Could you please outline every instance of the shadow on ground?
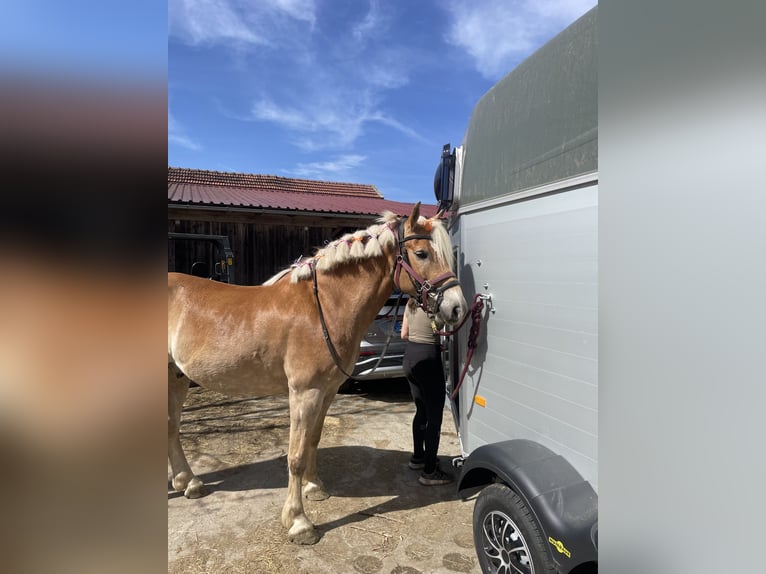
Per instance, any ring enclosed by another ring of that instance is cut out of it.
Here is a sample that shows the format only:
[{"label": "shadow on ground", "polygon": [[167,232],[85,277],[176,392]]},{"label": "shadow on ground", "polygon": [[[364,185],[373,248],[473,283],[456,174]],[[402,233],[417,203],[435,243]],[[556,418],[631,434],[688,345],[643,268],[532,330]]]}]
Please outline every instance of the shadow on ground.
[{"label": "shadow on ground", "polygon": [[[345,525],[365,520],[367,514],[384,515],[388,513],[419,508],[458,498],[454,484],[432,487],[421,486],[417,481],[418,472],[407,468],[409,453],[404,451],[350,445],[319,448],[318,453],[319,472],[330,495],[335,498],[389,498],[384,502],[371,505],[362,513],[357,511],[327,523],[317,525],[318,530],[323,533]],[[239,465],[199,475],[208,488],[208,496],[216,492],[232,492],[271,489],[286,489],[288,482],[287,457],[283,455],[275,458]],[[179,497],[183,493],[168,492],[168,499]],[[448,468],[450,461],[442,460],[442,468]]]}]

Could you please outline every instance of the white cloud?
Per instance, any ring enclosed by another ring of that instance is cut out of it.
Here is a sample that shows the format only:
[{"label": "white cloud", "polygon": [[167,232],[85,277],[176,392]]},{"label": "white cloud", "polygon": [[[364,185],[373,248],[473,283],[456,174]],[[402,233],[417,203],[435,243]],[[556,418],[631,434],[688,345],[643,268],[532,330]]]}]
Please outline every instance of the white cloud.
[{"label": "white cloud", "polygon": [[409,83],[409,77],[406,72],[393,66],[370,65],[364,70],[363,74],[365,79],[369,84],[385,89],[394,89],[402,87]]},{"label": "white cloud", "polygon": [[352,28],[352,34],[355,40],[358,42],[364,41],[370,33],[380,29],[382,26],[383,19],[379,8],[379,4],[377,0],[370,0],[370,7],[364,19]]},{"label": "white cloud", "polygon": [[385,89],[397,89],[409,83],[408,71],[410,66],[408,62],[412,55],[404,49],[390,42],[392,19],[391,14],[381,7],[379,0],[370,0],[368,10],[362,19],[351,26],[349,34],[338,32],[336,42],[336,49],[341,58],[351,59],[355,62],[353,66],[354,76],[359,77],[364,84]]},{"label": "white cloud", "polygon": [[301,177],[320,178],[325,177],[329,174],[333,176],[347,172],[360,165],[366,160],[366,156],[353,154],[337,156],[331,160],[320,162],[299,163],[295,169],[291,170],[287,170],[287,173]]},{"label": "white cloud", "polygon": [[192,151],[199,151],[203,148],[199,143],[187,135],[182,127],[170,112],[168,112],[168,144],[183,147]]},{"label": "white cloud", "polygon": [[280,106],[267,99],[262,99],[255,102],[253,106],[252,113],[254,119],[268,121],[279,124],[289,129],[306,132],[313,132],[319,129],[318,123],[303,112],[283,106]]},{"label": "white cloud", "polygon": [[178,134],[174,134],[168,133],[168,143],[174,145],[178,146],[183,147],[192,151],[199,151],[202,149],[201,145],[187,136],[182,135]]},{"label": "white cloud", "polygon": [[[385,2],[370,0],[366,10],[360,9],[358,17],[345,21],[345,27],[332,29],[333,34],[316,33],[317,7],[314,0],[261,0],[247,3],[243,0],[171,0],[171,21],[182,21],[176,35],[196,44],[229,43],[269,43],[268,50],[249,52],[242,69],[248,76],[245,81],[257,87],[247,112],[225,114],[243,120],[268,122],[282,128],[293,145],[307,151],[327,149],[347,150],[361,137],[370,124],[383,125],[416,139],[422,139],[413,129],[398,122],[384,106],[385,92],[400,88],[409,82],[410,59],[401,46],[390,45],[390,36],[385,32],[391,27],[392,17]],[[216,19],[208,17],[207,11],[221,10]],[[335,27],[339,21],[329,19]]]},{"label": "white cloud", "polygon": [[299,147],[308,151],[330,148],[341,148],[350,146],[362,133],[362,125],[368,112],[366,104],[358,101],[355,106],[351,101],[346,102],[345,106],[334,97],[322,97],[323,103],[311,102],[301,104],[300,108],[278,104],[269,99],[263,98],[255,102],[252,108],[252,119],[271,122],[284,128],[293,133],[293,142]]},{"label": "white cloud", "polygon": [[374,120],[394,129],[406,135],[415,140],[423,142],[427,142],[428,140],[411,128],[403,124],[394,118],[388,117],[382,114],[378,114],[370,118],[370,120]]},{"label": "white cloud", "polygon": [[251,111],[253,120],[266,121],[282,126],[293,133],[293,143],[305,151],[350,147],[364,132],[364,126],[368,123],[379,123],[394,129],[414,139],[424,140],[416,131],[389,117],[378,108],[377,98],[368,92],[357,92],[326,84],[320,92],[315,93],[314,97],[302,100],[296,104],[278,104],[266,97],[260,98],[254,103]]},{"label": "white cloud", "polygon": [[598,1],[592,0],[529,0],[524,4],[530,11],[535,13],[544,18],[550,18],[558,21],[562,21],[566,24],[571,23],[596,5]]},{"label": "white cloud", "polygon": [[266,39],[249,27],[243,16],[232,3],[226,0],[169,0],[168,11],[169,36],[174,37],[192,45],[209,44],[225,42],[231,42],[253,44],[266,44]]},{"label": "white cloud", "polygon": [[313,25],[316,20],[316,7],[315,0],[256,0],[257,3],[268,8],[273,12],[281,12],[295,19],[307,22]]},{"label": "white cloud", "polygon": [[488,79],[497,79],[506,73],[517,63],[596,4],[595,0],[476,0],[472,2],[454,1],[447,6],[452,20],[446,35],[446,41],[466,50],[474,61],[477,70]]},{"label": "white cloud", "polygon": [[315,25],[316,11],[314,0],[258,0],[254,2],[246,0],[168,0],[168,35],[191,45],[231,44],[236,45],[273,45],[271,34],[275,34],[275,21],[285,17]]}]

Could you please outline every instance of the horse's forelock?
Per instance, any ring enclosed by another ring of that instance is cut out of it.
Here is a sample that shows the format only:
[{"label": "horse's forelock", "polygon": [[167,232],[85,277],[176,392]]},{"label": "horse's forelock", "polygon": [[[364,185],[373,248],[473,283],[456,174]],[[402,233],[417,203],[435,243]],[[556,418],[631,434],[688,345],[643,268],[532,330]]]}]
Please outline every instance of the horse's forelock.
[{"label": "horse's forelock", "polygon": [[431,235],[432,240],[437,259],[449,265],[450,269],[454,271],[454,257],[450,237],[442,221],[437,219],[431,219],[432,226]]},{"label": "horse's forelock", "polygon": [[454,260],[451,242],[449,235],[442,221],[435,218],[426,219],[421,217],[414,225],[411,225],[411,233],[416,234],[422,234],[426,235],[430,234],[434,252],[438,261],[448,265],[454,272]]}]

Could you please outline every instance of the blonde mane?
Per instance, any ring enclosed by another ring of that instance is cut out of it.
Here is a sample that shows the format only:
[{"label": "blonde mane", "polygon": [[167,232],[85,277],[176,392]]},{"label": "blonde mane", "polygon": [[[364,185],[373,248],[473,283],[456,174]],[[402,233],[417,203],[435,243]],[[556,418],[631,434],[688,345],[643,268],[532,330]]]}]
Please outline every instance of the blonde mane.
[{"label": "blonde mane", "polygon": [[[315,263],[317,271],[327,271],[349,262],[382,256],[385,249],[395,246],[398,240],[397,232],[398,226],[404,220],[390,211],[385,211],[375,224],[366,229],[347,234],[318,250],[312,258],[303,258],[292,265],[291,282],[294,283],[311,277],[310,263]],[[440,261],[450,263],[450,269],[454,267],[451,245],[449,236],[441,221],[420,217],[413,230],[414,233],[421,233],[430,231],[436,257]],[[266,283],[270,283],[282,277],[287,271],[282,271]]]}]

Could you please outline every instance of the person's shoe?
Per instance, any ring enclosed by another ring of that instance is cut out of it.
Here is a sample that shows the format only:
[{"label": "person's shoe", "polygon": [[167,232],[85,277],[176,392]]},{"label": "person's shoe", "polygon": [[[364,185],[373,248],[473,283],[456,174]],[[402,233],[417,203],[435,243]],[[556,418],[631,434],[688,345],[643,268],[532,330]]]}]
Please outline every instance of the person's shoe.
[{"label": "person's shoe", "polygon": [[450,474],[444,472],[437,466],[433,473],[428,473],[422,472],[418,479],[418,482],[423,485],[429,486],[434,485],[441,485],[448,484],[454,481],[454,477]]},{"label": "person's shoe", "polygon": [[408,467],[413,470],[419,470],[423,469],[425,465],[424,462],[424,458],[416,458],[413,456],[410,460],[408,464]]}]

